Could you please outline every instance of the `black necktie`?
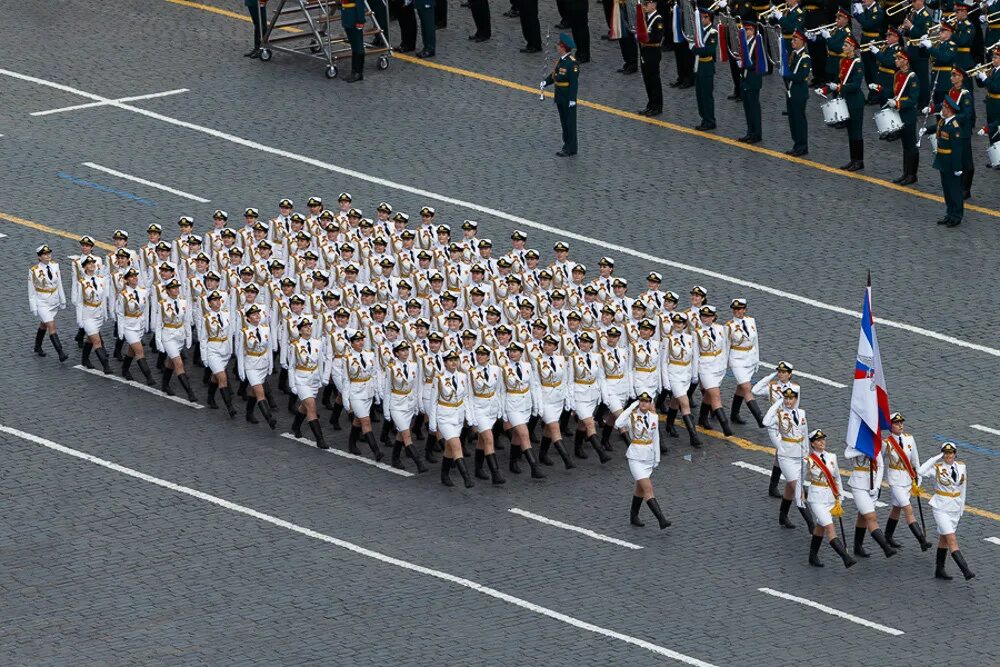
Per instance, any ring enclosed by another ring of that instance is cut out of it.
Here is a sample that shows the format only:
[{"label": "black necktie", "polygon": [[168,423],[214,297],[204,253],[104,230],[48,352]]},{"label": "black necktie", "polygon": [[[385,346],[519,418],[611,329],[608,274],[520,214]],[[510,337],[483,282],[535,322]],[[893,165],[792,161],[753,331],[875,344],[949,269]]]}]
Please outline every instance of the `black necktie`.
[{"label": "black necktie", "polygon": [[743,329],[747,336],[748,337],[750,337],[750,333],[748,329],[748,327],[744,319],[741,323]]},{"label": "black necktie", "polygon": [[307,351],[311,356],[311,342],[307,340]]},{"label": "black necktie", "polygon": [[825,457],[823,453],[822,454],[821,452],[820,457],[821,462],[825,464]]},{"label": "black necktie", "polygon": [[592,370],[592,364],[589,352],[585,354],[585,358],[588,368]]},{"label": "black necktie", "polygon": [[793,420],[796,425],[800,424],[799,423],[797,416],[797,411],[793,409],[792,414]]},{"label": "black necktie", "polygon": [[49,281],[53,280],[53,275],[50,266],[46,265],[46,270]]},{"label": "black necktie", "polygon": [[176,299],[173,301],[175,312],[175,313],[179,315],[179,305],[177,300]]},{"label": "black necktie", "polygon": [[613,354],[616,361],[616,363],[620,364],[620,359],[616,347],[613,351]]},{"label": "black necktie", "polygon": [[455,376],[453,375],[450,379],[454,391],[457,392],[457,381]]},{"label": "black necktie", "polygon": [[95,290],[97,289],[96,277],[92,277],[92,284]]},{"label": "black necktie", "polygon": [[220,314],[218,314],[217,317],[217,321],[220,328],[224,327],[223,326],[223,324],[222,319]]},{"label": "black necktie", "polygon": [[521,369],[520,362],[519,362],[515,364],[515,369],[519,380],[523,380],[522,370]]},{"label": "black necktie", "polygon": [[710,335],[713,341],[713,343],[716,339],[715,332],[714,334],[714,329],[711,327],[709,327]]},{"label": "black necktie", "polygon": [[957,482],[958,480],[958,476],[956,467],[953,464],[951,467],[951,474],[953,481]]},{"label": "black necktie", "polygon": [[360,363],[365,370],[367,366],[364,356],[363,352],[359,354]]},{"label": "black necktie", "polygon": [[407,364],[403,362],[402,367],[402,368],[404,379],[408,381],[408,373]]}]

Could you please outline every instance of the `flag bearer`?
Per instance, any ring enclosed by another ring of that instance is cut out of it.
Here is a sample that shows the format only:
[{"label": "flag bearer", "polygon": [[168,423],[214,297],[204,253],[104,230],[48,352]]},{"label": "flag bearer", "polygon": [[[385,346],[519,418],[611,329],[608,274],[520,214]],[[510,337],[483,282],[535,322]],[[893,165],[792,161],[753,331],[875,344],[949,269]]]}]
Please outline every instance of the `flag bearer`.
[{"label": "flag bearer", "polygon": [[801,484],[801,492],[796,496],[799,509],[803,511],[807,500],[810,513],[815,520],[810,547],[809,564],[818,567],[824,566],[818,554],[824,535],[836,553],[841,557],[847,569],[857,563],[848,553],[845,546],[836,533],[833,523],[833,518],[842,516],[842,500],[844,496],[836,455],[826,450],[826,435],[820,428],[809,433],[810,452],[803,462]]},{"label": "flag bearer", "polygon": [[883,447],[887,452],[887,468],[886,477],[892,497],[892,506],[885,530],[885,536],[891,546],[898,548],[903,546],[892,538],[902,511],[909,528],[916,538],[924,552],[932,546],[926,539],[920,525],[915,519],[910,500],[912,491],[919,493],[920,476],[915,471],[921,466],[914,436],[904,432],[903,426],[905,419],[901,413],[897,412],[891,415],[891,433],[883,441]]},{"label": "flag bearer", "polygon": [[852,464],[852,473],[848,480],[857,510],[853,550],[854,555],[866,558],[870,555],[862,546],[866,531],[870,531],[873,538],[883,550],[886,558],[892,557],[897,552],[887,541],[883,532],[879,527],[874,504],[878,494],[884,474],[880,454],[873,458],[849,444],[845,452],[845,459]]}]

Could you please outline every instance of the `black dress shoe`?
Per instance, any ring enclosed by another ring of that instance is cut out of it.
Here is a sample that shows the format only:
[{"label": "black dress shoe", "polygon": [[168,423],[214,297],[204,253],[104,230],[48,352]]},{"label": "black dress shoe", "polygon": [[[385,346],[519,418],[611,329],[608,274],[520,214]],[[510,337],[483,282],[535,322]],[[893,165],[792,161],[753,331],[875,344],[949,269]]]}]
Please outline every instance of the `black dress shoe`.
[{"label": "black dress shoe", "polygon": [[746,143],[751,144],[756,144],[761,142],[763,138],[759,137],[750,137],[746,142]]},{"label": "black dress shoe", "polygon": [[588,56],[586,57],[577,57],[576,60],[578,64],[587,63],[591,62],[591,58]]},{"label": "black dress shoe", "polygon": [[564,150],[559,150],[561,151],[557,151],[556,155],[560,157],[567,157],[572,156],[576,154],[574,151],[574,153],[568,152]]},{"label": "black dress shoe", "polygon": [[969,190],[965,190],[963,194],[963,199],[966,200],[971,198],[971,191]]},{"label": "black dress shoe", "polygon": [[692,128],[699,131],[703,131],[707,129],[707,128],[704,124],[700,123]]},{"label": "black dress shoe", "polygon": [[638,69],[636,65],[626,65],[619,71],[627,75],[637,73]]},{"label": "black dress shoe", "polygon": [[727,98],[729,100],[741,101],[742,97],[741,96],[736,94],[731,94],[733,95],[728,95]]},{"label": "black dress shoe", "polygon": [[645,116],[649,114],[650,110],[650,109],[649,105],[647,107],[643,109],[636,112],[639,115]]},{"label": "black dress shoe", "polygon": [[536,53],[542,51],[541,47],[527,46],[520,49],[520,53]]},{"label": "black dress shoe", "polygon": [[412,52],[416,49],[414,45],[407,45],[399,44],[394,50],[399,53],[407,53]]},{"label": "black dress shoe", "polygon": [[490,36],[478,36],[471,40],[475,43],[482,43],[487,41],[490,40]]},{"label": "black dress shoe", "polygon": [[503,16],[507,18],[518,18],[520,15],[519,10],[511,8],[513,9],[503,13]]},{"label": "black dress shoe", "polygon": [[254,48],[242,55],[245,57],[255,58],[260,56],[259,55],[260,51],[259,48]]},{"label": "black dress shoe", "polygon": [[909,185],[917,182],[917,177],[912,174],[908,174],[898,183],[901,185]]},{"label": "black dress shoe", "polygon": [[751,137],[749,135],[745,135],[737,139],[737,141],[743,143],[747,143],[750,141]]},{"label": "black dress shoe", "polygon": [[787,155],[792,156],[796,156],[798,155],[798,151],[794,149],[793,149],[783,152]]},{"label": "black dress shoe", "polygon": [[959,226],[961,224],[961,220],[955,219],[950,219],[952,220],[948,220],[945,224],[946,227],[951,228]]},{"label": "black dress shoe", "polygon": [[555,24],[554,23],[554,28],[562,30],[568,29],[569,25],[564,22],[566,21],[561,21]]},{"label": "black dress shoe", "polygon": [[936,221],[937,226],[938,225],[945,225],[949,222],[949,218],[945,217],[942,218]]},{"label": "black dress shoe", "polygon": [[680,83],[677,87],[679,89],[688,89],[694,86],[694,82],[690,80],[685,80]]},{"label": "black dress shoe", "polygon": [[427,58],[434,57],[435,53],[434,51],[431,51],[426,48],[417,53],[417,58]]},{"label": "black dress shoe", "polygon": [[678,79],[668,84],[670,88],[676,88],[680,86],[682,82]]},{"label": "black dress shoe", "polygon": [[661,115],[662,113],[662,107],[654,107],[648,111],[645,115],[649,117]]},{"label": "black dress shoe", "polygon": [[358,72],[352,72],[344,81],[349,83],[353,82],[362,81],[364,78],[362,73]]}]

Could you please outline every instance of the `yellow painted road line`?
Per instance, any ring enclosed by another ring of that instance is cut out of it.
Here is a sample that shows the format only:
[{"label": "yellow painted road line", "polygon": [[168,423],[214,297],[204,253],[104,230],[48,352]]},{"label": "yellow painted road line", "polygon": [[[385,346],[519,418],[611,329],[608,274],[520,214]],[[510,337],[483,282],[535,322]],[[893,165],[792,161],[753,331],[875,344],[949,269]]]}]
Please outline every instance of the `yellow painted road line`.
[{"label": "yellow painted road line", "polygon": [[[77,241],[82,238],[83,234],[77,234],[59,229],[5,213],[0,212],[0,219],[15,224],[50,234],[59,236]],[[103,242],[97,241],[95,246],[110,251],[115,250],[114,246]]]},{"label": "yellow painted road line", "polygon": [[[700,131],[674,123],[640,115],[603,104],[580,99],[577,105],[626,119],[640,122],[710,141],[818,170],[833,175],[852,179],[939,203],[944,203],[943,197],[916,189],[895,184],[888,180],[852,172],[846,172],[836,167],[755,145],[744,144],[727,137]],[[406,54],[393,53],[393,58],[416,65],[535,95],[539,94],[538,88],[477,72],[410,56]],[[191,0],[163,0],[169,3],[200,10],[251,23],[249,16]],[[966,203],[964,209],[1000,218],[1000,210]],[[299,28],[287,27],[282,29],[289,32],[302,32]],[[552,93],[546,92],[546,97],[552,97]]]}]

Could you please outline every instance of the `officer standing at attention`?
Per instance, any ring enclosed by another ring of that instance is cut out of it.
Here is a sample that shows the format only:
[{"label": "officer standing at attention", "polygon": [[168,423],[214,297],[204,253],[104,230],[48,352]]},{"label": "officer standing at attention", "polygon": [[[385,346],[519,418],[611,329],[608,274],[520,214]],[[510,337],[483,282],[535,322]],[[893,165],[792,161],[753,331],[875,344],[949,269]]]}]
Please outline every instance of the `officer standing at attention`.
[{"label": "officer standing at attention", "polygon": [[365,13],[365,5],[363,0],[359,8],[358,0],[342,0],[341,7],[341,23],[351,47],[351,73],[345,81],[352,82],[363,80],[363,74],[365,54],[363,30],[366,22]]},{"label": "officer standing at attention", "polygon": [[939,171],[946,205],[946,215],[937,221],[937,224],[953,227],[960,225],[964,214],[964,203],[962,195],[962,150],[961,131],[955,116],[959,105],[949,96],[945,96],[941,110],[941,118],[937,125],[938,149],[932,166]]},{"label": "officer standing at attention", "polygon": [[577,155],[577,142],[576,113],[579,70],[579,66],[572,53],[575,43],[571,36],[565,33],[560,33],[557,49],[560,56],[551,74],[539,84],[542,90],[549,85],[555,85],[555,100],[562,128],[563,148],[555,154],[561,157]]},{"label": "officer standing at attention", "polygon": [[707,9],[700,12],[701,24],[699,28],[702,32],[702,47],[692,46],[691,50],[696,58],[695,67],[695,88],[698,111],[701,121],[695,129],[703,131],[716,129],[714,97],[715,57],[718,43],[718,32],[713,26],[713,13]]},{"label": "officer standing at attention", "polygon": [[255,58],[259,58],[261,46],[262,37],[265,31],[267,23],[266,10],[266,4],[267,0],[245,0],[245,4],[250,15],[254,29],[254,45],[253,49],[244,54],[244,57]]},{"label": "officer standing at attention", "polygon": [[662,84],[660,74],[660,66],[664,33],[664,26],[663,19],[657,10],[655,0],[644,0],[643,7],[647,29],[647,35],[644,41],[640,40],[641,56],[640,60],[642,77],[645,85],[648,100],[646,108],[637,113],[646,116],[655,116],[661,114],[663,105]]},{"label": "officer standing at attention", "polygon": [[417,53],[417,57],[422,58],[434,57],[436,50],[436,31],[437,25],[435,21],[435,0],[414,0],[414,2],[419,19],[421,36],[423,45],[423,49]]},{"label": "officer standing at attention", "polygon": [[808,83],[812,74],[812,66],[811,57],[806,48],[806,36],[802,30],[796,30],[791,37],[792,50],[789,55],[787,72],[784,77],[786,84],[786,105],[788,120],[793,146],[786,154],[798,157],[808,155],[808,124],[806,114],[806,107],[808,99]]}]

